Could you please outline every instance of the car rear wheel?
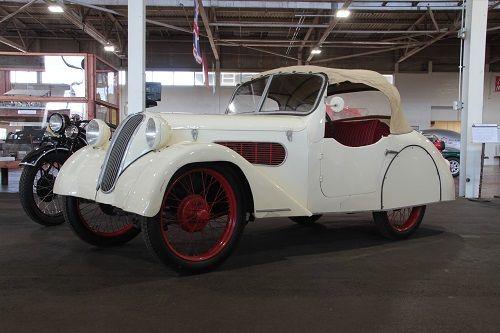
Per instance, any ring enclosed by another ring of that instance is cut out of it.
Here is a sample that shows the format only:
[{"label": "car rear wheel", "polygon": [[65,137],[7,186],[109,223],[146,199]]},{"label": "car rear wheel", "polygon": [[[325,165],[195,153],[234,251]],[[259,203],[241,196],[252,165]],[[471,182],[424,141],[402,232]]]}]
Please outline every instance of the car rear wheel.
[{"label": "car rear wheel", "polygon": [[106,247],[122,245],[128,242],[134,238],[140,233],[139,225],[139,217],[125,213],[109,205],[101,204],[88,200],[69,196],[63,198],[63,212],[66,220],[70,225],[78,237],[89,244],[100,247]]},{"label": "car rear wheel", "polygon": [[321,213],[317,215],[307,216],[302,216],[290,217],[290,221],[291,220],[296,223],[302,225],[309,225],[314,223],[322,217]]},{"label": "car rear wheel", "polygon": [[412,235],[419,227],[425,214],[426,206],[407,207],[388,211],[373,212],[373,219],[381,235],[387,238],[394,239],[405,239]]},{"label": "car rear wheel", "polygon": [[459,176],[460,170],[460,159],[455,157],[448,157],[447,160],[449,161],[450,165],[450,170],[453,177],[455,177]]},{"label": "car rear wheel", "polygon": [[177,271],[193,273],[207,271],[220,265],[234,250],[245,226],[245,210],[243,204],[243,198],[238,179],[230,169],[221,167],[205,166],[181,170],[174,175],[165,192],[160,212],[154,217],[144,219],[142,224],[143,236],[147,246],[160,261]]}]

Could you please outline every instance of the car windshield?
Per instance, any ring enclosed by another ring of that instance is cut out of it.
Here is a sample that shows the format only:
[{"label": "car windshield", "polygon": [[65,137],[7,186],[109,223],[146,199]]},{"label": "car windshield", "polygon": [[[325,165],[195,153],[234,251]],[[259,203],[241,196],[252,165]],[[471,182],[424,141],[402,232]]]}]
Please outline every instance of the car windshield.
[{"label": "car windshield", "polygon": [[269,77],[265,77],[250,81],[239,86],[235,92],[226,112],[230,114],[253,113],[286,113],[307,114],[311,112],[315,106],[323,86],[323,76],[316,74],[278,74]]}]

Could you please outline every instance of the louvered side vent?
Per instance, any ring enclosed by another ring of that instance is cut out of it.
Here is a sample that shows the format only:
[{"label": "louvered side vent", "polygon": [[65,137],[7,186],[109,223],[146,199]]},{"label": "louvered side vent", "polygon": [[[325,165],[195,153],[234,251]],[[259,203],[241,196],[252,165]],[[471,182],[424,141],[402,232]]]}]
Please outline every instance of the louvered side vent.
[{"label": "louvered side vent", "polygon": [[114,137],[113,139],[105,160],[106,164],[104,167],[103,173],[101,178],[100,187],[102,191],[106,193],[112,190],[119,175],[121,164],[126,152],[127,147],[135,131],[142,121],[143,119],[143,114],[138,114],[132,116],[125,120],[124,124],[114,133]]},{"label": "louvered side vent", "polygon": [[243,157],[248,161],[253,164],[277,166],[282,164],[286,158],[286,150],[280,143],[260,142],[239,142],[227,141],[225,142],[216,142],[216,143],[227,147],[233,150]]}]

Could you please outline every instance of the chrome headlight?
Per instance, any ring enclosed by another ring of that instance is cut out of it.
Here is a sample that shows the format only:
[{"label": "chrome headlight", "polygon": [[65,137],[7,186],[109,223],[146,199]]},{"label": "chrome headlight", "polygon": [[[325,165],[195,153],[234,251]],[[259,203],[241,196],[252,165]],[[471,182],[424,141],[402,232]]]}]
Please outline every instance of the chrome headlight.
[{"label": "chrome headlight", "polygon": [[79,133],[78,127],[74,125],[70,125],[66,127],[64,131],[66,137],[72,139],[76,139]]},{"label": "chrome headlight", "polygon": [[58,113],[53,113],[48,119],[48,125],[51,131],[55,133],[62,133],[63,130],[64,132],[65,122],[66,122],[64,116]]},{"label": "chrome headlight", "polygon": [[102,146],[110,140],[111,132],[109,126],[103,121],[98,119],[94,119],[87,124],[86,131],[86,136],[87,144],[94,147],[98,147]]},{"label": "chrome headlight", "polygon": [[163,119],[159,117],[150,117],[147,122],[145,134],[147,143],[150,149],[155,150],[163,148],[167,144],[171,134],[171,129],[167,122]]}]

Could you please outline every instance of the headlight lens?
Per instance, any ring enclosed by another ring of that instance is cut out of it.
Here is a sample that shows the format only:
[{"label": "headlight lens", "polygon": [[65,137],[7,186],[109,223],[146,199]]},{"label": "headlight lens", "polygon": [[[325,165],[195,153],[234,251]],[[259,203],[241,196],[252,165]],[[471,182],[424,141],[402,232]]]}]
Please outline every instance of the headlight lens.
[{"label": "headlight lens", "polygon": [[159,117],[150,117],[147,122],[146,127],[145,133],[146,137],[146,141],[150,149],[156,150],[164,147],[168,142],[171,133],[171,129],[167,122],[163,119]]},{"label": "headlight lens", "polygon": [[73,125],[71,125],[67,127],[66,128],[64,131],[66,137],[72,139],[76,139],[79,133],[77,126]]},{"label": "headlight lens", "polygon": [[65,121],[64,117],[60,114],[59,113],[55,113],[51,115],[48,120],[48,125],[51,130],[56,133],[59,133],[64,129]]},{"label": "headlight lens", "polygon": [[86,136],[87,144],[94,147],[98,147],[102,146],[110,140],[111,132],[109,127],[104,121],[97,119],[93,119],[95,120],[90,121],[86,128]]}]

